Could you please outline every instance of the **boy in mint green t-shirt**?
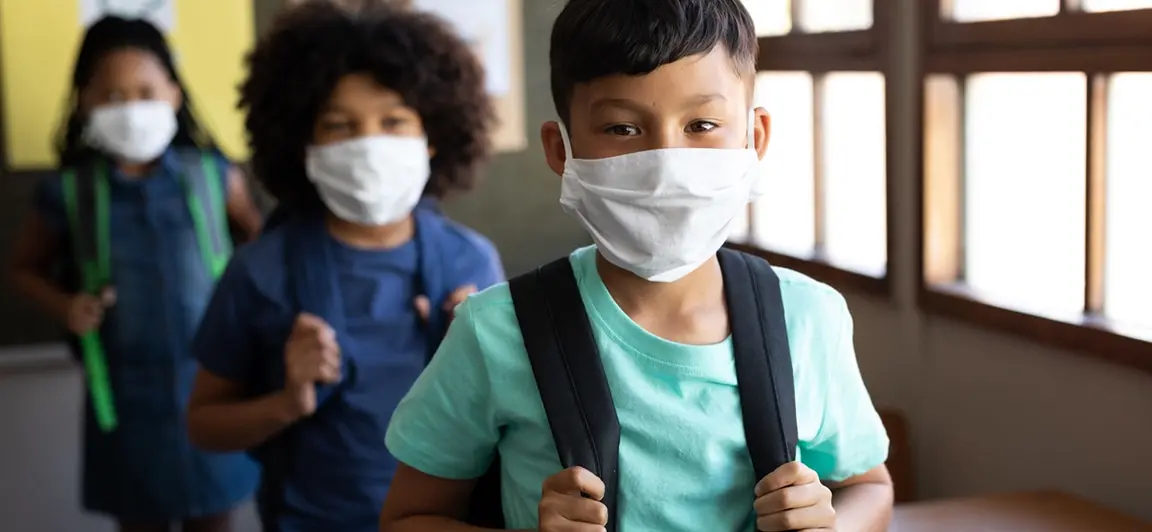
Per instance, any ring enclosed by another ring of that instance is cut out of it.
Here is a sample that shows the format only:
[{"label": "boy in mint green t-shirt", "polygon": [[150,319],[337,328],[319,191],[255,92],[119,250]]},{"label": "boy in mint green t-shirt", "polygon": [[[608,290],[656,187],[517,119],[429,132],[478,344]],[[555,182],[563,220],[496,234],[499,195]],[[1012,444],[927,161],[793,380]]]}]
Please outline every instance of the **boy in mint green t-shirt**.
[{"label": "boy in mint green t-shirt", "polygon": [[[891,481],[884,465],[889,441],[860,376],[852,344],[852,322],[843,297],[829,287],[797,273],[778,268],[792,360],[799,442],[796,461],[756,479],[746,444],[721,273],[715,256],[737,214],[763,190],[758,165],[768,144],[769,117],[761,108],[750,111],[758,46],[751,18],[739,0],[570,0],[553,28],[551,58],[553,95],[561,121],[543,125],[542,137],[548,164],[563,179],[561,204],[584,224],[597,245],[574,252],[570,258],[601,357],[621,426],[616,530],[626,532],[709,531],[886,530],[892,503]],[[508,528],[546,532],[603,530],[609,512],[598,500],[605,487],[593,474],[578,468],[562,470],[507,285],[497,285],[462,304],[440,350],[393,415],[385,443],[401,464],[382,514],[381,530],[398,532],[479,530],[461,522],[477,479],[485,473],[498,450],[501,459],[503,508]]]}]

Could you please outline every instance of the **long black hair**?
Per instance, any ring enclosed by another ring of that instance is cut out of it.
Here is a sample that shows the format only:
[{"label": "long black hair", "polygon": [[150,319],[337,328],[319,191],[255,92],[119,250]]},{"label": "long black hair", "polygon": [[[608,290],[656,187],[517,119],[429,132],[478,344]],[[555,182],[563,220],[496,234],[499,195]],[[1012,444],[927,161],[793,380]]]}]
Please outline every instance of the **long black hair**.
[{"label": "long black hair", "polygon": [[84,143],[82,136],[86,120],[80,109],[80,93],[91,81],[100,62],[111,52],[126,49],[140,50],[153,54],[182,92],[182,105],[177,112],[178,129],[172,144],[178,146],[194,147],[208,151],[217,151],[216,143],[208,131],[202,127],[196,117],[190,96],[176,70],[171,51],[163,34],[150,22],[140,19],[130,19],[114,16],[106,16],[90,26],[86,32],[75,62],[70,93],[70,112],[57,132],[56,147],[60,166],[75,166],[96,157],[100,152]]}]

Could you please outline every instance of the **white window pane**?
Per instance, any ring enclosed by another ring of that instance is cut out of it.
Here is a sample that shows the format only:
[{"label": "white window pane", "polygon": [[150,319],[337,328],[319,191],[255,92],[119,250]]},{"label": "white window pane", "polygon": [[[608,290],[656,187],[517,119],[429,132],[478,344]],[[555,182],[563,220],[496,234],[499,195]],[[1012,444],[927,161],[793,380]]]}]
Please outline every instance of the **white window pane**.
[{"label": "white window pane", "polygon": [[1052,16],[1059,12],[1060,0],[941,0],[944,6],[951,4],[950,18],[959,22],[970,22],[992,20]]},{"label": "white window pane", "polygon": [[1144,73],[1116,74],[1111,81],[1108,101],[1106,226],[1105,313],[1122,324],[1152,329],[1152,236],[1152,165],[1152,98],[1152,74]]},{"label": "white window pane", "polygon": [[1081,313],[1084,300],[1086,149],[1086,76],[1077,73],[976,74],[969,79],[967,86],[965,145],[965,274],[967,282],[983,295],[1013,307],[1056,317],[1071,317]]},{"label": "white window pane", "polygon": [[790,0],[742,0],[745,6],[751,15],[758,36],[772,36],[788,34],[792,27]]},{"label": "white window pane", "polygon": [[758,75],[755,94],[755,105],[766,108],[771,116],[771,134],[767,151],[762,164],[764,176],[770,183],[767,194],[758,200],[754,206],[752,225],[757,244],[767,249],[800,256],[809,256],[814,248],[814,203],[813,84],[811,76],[804,72],[771,72]]},{"label": "white window pane", "polygon": [[829,32],[868,29],[873,25],[872,0],[804,0],[800,2],[799,25],[803,32]]},{"label": "white window pane", "polygon": [[881,73],[862,72],[858,73],[829,73],[824,82],[822,122],[825,216],[825,250],[832,263],[873,275],[883,275],[887,261],[885,102],[885,80]]},{"label": "white window pane", "polygon": [[1152,0],[1082,0],[1081,8],[1085,11],[1092,12],[1117,11],[1152,8]]}]

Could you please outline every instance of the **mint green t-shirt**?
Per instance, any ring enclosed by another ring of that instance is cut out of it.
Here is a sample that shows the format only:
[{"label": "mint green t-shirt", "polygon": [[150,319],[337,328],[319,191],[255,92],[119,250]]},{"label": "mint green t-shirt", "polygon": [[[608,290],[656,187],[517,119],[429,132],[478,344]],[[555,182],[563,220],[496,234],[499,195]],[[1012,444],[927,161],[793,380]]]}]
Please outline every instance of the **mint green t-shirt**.
[{"label": "mint green t-shirt", "polygon": [[[712,530],[753,531],[755,478],[745,439],[731,342],[702,346],[673,343],[650,334],[630,319],[614,301],[597,272],[594,246],[576,251],[570,256],[593,329],[618,414],[621,429],[617,518],[621,532],[656,532]],[[502,462],[503,504],[508,529],[535,528],[543,480],[562,470],[506,284],[499,285],[476,295],[457,308],[455,321],[434,359],[395,411],[386,438],[388,450],[400,461],[428,475],[453,479],[478,478],[487,470],[498,448]],[[792,271],[779,268],[795,381],[800,460],[826,480],[841,480],[870,470],[887,460],[888,438],[859,373],[852,342],[852,323],[844,298],[831,288]]]}]

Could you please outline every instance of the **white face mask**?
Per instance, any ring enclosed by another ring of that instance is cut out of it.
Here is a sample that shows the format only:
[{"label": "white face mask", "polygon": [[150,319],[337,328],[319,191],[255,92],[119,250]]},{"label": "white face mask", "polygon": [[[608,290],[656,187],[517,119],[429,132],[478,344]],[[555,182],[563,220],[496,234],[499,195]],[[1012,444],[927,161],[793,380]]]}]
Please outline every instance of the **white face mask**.
[{"label": "white face mask", "polygon": [[92,110],[85,133],[86,142],[91,146],[114,156],[133,163],[150,162],[158,157],[168,148],[177,132],[176,112],[168,102],[152,100],[104,105]]},{"label": "white face mask", "polygon": [[427,140],[421,137],[373,136],[358,138],[329,145],[309,147],[307,155],[306,169],[309,179],[316,185],[321,198],[332,213],[342,220],[364,225],[384,225],[398,221],[409,215],[420,199],[431,174]]},{"label": "white face mask", "polygon": [[734,219],[761,193],[759,159],[755,147],[754,112],[749,115],[747,149],[670,148],[638,152],[604,159],[588,160],[574,159],[565,126],[560,124],[567,156],[562,182],[561,205],[578,218],[596,242],[599,252],[612,263],[652,282],[673,282],[692,272],[715,254],[728,238]]}]

